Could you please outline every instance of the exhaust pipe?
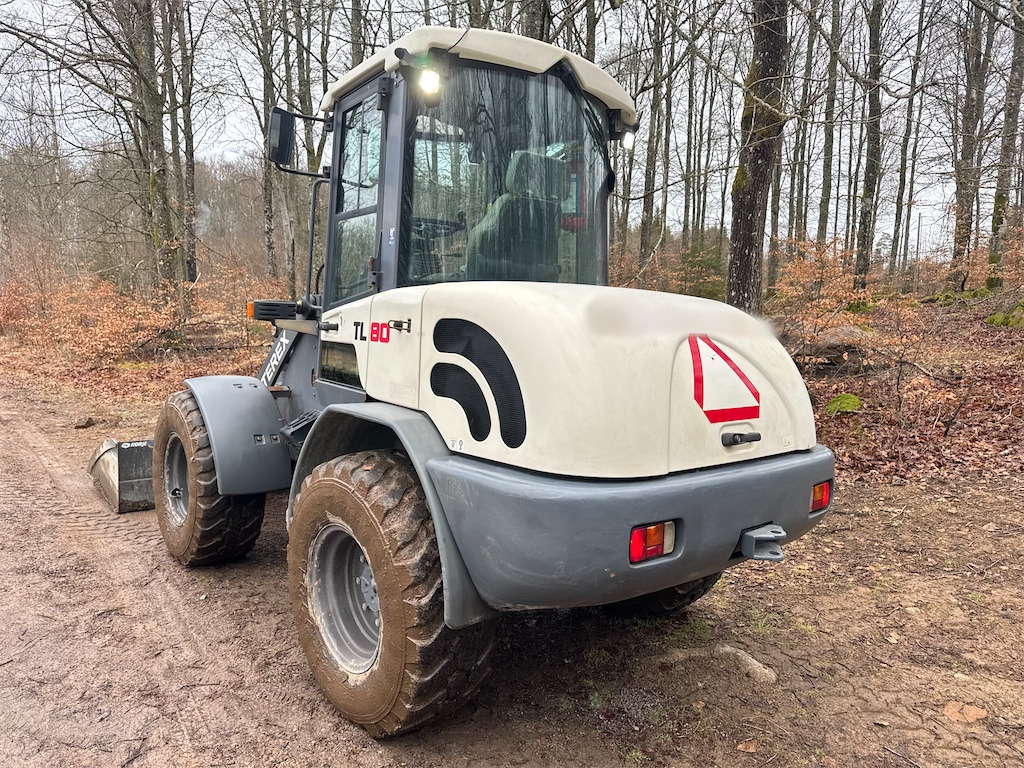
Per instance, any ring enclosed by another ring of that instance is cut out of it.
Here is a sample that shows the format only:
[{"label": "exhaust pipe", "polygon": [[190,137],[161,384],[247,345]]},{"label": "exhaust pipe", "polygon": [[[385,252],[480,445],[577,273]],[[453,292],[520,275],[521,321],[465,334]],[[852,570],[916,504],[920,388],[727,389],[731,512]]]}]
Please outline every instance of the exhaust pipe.
[{"label": "exhaust pipe", "polygon": [[153,440],[119,442],[109,437],[101,443],[90,461],[89,472],[97,482],[114,511],[118,514],[155,508],[152,474],[152,458]]}]

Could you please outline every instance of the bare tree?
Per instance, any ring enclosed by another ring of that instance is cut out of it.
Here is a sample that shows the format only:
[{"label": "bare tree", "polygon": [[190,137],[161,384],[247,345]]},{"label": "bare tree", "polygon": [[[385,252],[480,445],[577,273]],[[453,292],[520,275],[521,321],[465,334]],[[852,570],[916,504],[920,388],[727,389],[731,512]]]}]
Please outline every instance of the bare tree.
[{"label": "bare tree", "polygon": [[881,102],[880,85],[882,74],[882,32],[883,0],[872,0],[867,16],[869,43],[867,74],[868,86],[867,96],[868,112],[865,128],[866,135],[862,199],[857,234],[857,249],[854,276],[854,288],[862,290],[866,288],[874,237],[874,228],[881,163]]},{"label": "bare tree", "polygon": [[745,85],[744,108],[741,120],[741,146],[738,166],[732,188],[732,225],[727,281],[727,302],[748,312],[759,312],[761,304],[762,269],[761,264],[765,227],[766,208],[785,118],[783,110],[783,82],[788,54],[787,2],[783,0],[752,0],[751,7],[753,42],[749,71]]},{"label": "bare tree", "polygon": [[996,183],[994,192],[989,261],[989,274],[986,279],[986,285],[991,289],[1000,287],[1002,283],[1000,272],[1010,189],[1017,158],[1017,143],[1022,90],[1024,82],[1024,8],[1020,0],[1010,0],[1009,18],[1008,22],[1013,31],[1013,41],[1010,71],[1006,89]]},{"label": "bare tree", "polygon": [[950,267],[950,283],[955,289],[962,290],[968,277],[966,261],[974,220],[974,209],[981,178],[979,155],[986,95],[989,83],[993,47],[998,21],[994,12],[979,1],[965,10],[964,24],[960,29],[964,71],[964,90],[956,94],[954,104],[959,116],[958,129],[954,134],[953,174],[955,185],[955,219]]}]

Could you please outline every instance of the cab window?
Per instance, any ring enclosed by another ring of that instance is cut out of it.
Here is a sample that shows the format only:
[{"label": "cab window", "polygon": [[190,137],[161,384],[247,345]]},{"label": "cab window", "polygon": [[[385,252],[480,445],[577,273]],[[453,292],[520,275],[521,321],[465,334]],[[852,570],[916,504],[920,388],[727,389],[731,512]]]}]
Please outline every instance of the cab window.
[{"label": "cab window", "polygon": [[341,129],[340,172],[332,220],[332,265],[327,294],[328,306],[369,291],[369,265],[377,250],[377,210],[379,193],[382,114],[377,108],[375,95],[343,111],[337,127]]}]

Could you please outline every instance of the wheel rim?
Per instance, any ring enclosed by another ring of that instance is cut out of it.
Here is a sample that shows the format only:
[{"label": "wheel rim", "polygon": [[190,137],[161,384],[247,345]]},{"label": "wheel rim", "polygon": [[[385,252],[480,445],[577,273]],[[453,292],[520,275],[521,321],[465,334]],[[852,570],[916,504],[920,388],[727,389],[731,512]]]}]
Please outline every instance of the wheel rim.
[{"label": "wheel rim", "polygon": [[164,486],[167,514],[170,523],[177,528],[183,525],[187,516],[189,498],[188,481],[188,461],[182,442],[176,434],[171,434],[167,443],[164,460]]},{"label": "wheel rim", "polygon": [[312,544],[306,579],[313,615],[328,650],[338,665],[348,672],[357,674],[369,670],[377,656],[380,633],[380,611],[375,577],[364,552],[351,533],[338,524],[329,524],[321,530]]}]

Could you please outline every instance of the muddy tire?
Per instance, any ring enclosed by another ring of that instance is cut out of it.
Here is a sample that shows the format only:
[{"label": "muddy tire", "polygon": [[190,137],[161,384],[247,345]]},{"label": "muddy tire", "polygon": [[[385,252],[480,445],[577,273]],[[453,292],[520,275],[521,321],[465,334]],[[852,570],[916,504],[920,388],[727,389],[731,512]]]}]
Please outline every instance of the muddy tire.
[{"label": "muddy tire", "polygon": [[705,595],[722,576],[722,571],[705,577],[653,593],[606,606],[613,614],[642,618],[653,618],[670,615],[690,605]]},{"label": "muddy tire", "polygon": [[171,395],[165,402],[158,420],[153,449],[154,496],[160,529],[169,552],[183,564],[190,566],[214,564],[239,559],[251,550],[259,535],[264,513],[265,494],[227,496],[219,495],[216,470],[206,426],[195,399],[190,391],[181,391]]},{"label": "muddy tire", "polygon": [[302,484],[289,531],[288,566],[293,612],[302,646],[315,678],[328,698],[345,717],[365,728],[373,737],[385,737],[409,731],[457,709],[475,693],[489,672],[493,641],[493,621],[453,631],[445,625],[440,561],[433,523],[417,475],[408,459],[392,451],[371,451],[344,456],[318,466]]}]

